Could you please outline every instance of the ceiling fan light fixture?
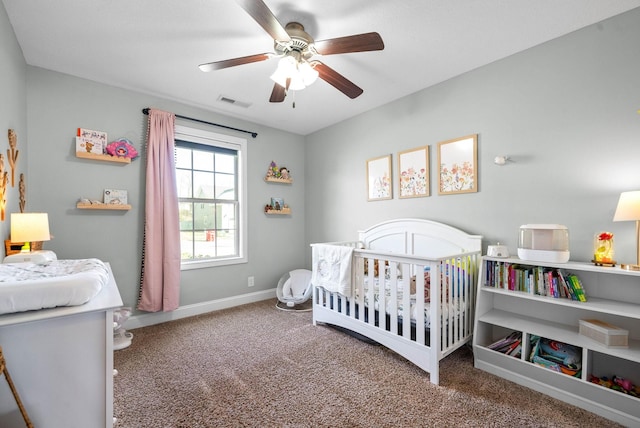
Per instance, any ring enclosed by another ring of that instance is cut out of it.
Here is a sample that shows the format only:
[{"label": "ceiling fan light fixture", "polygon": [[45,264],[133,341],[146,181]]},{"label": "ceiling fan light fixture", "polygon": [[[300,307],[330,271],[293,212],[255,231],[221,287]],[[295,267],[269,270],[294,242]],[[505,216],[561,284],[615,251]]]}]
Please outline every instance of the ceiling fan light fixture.
[{"label": "ceiling fan light fixture", "polygon": [[296,61],[293,57],[289,56],[284,56],[279,60],[277,68],[274,72],[270,77],[276,83],[283,87],[286,87],[286,80],[292,76],[296,73]]},{"label": "ceiling fan light fixture", "polygon": [[[279,60],[278,65],[275,71],[270,77],[270,78],[279,85],[290,90],[301,90],[315,82],[318,76],[318,72],[306,61],[298,59],[291,55],[287,55]],[[288,79],[290,79],[288,89],[286,83]]]},{"label": "ceiling fan light fixture", "polygon": [[298,67],[299,72],[305,85],[305,86],[309,86],[315,82],[319,75],[318,71],[313,67],[307,61],[303,61],[305,62],[300,63]]}]

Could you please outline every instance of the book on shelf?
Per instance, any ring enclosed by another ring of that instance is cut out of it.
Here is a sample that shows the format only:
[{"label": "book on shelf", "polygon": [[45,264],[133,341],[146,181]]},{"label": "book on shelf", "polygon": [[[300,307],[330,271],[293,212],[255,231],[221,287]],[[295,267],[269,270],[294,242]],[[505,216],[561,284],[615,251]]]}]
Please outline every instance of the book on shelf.
[{"label": "book on shelf", "polygon": [[585,291],[584,293],[584,288],[580,280],[576,275],[572,274],[568,274],[567,277],[569,279],[575,293],[578,301],[582,302],[586,302],[587,301]]},{"label": "book on shelf", "polygon": [[76,141],[76,152],[81,152],[100,155],[104,153],[107,143],[107,133],[83,128],[77,128]]},{"label": "book on shelf", "polygon": [[522,348],[521,343],[522,337],[522,333],[516,331],[503,338],[487,346],[488,348],[504,354],[517,357],[520,356]]},{"label": "book on shelf", "polygon": [[528,265],[503,261],[486,260],[484,286],[507,290],[524,292],[530,294],[558,298],[563,298],[583,302],[587,301],[585,290],[580,280],[575,274],[567,273],[562,269]]}]

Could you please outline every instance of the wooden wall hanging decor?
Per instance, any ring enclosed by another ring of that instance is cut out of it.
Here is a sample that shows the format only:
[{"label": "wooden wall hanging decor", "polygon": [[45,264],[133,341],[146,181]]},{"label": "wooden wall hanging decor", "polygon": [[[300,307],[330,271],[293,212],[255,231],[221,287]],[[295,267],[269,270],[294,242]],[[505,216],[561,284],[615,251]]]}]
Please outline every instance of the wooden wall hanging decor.
[{"label": "wooden wall hanging decor", "polygon": [[0,154],[0,220],[3,221],[5,220],[6,196],[6,189],[8,182],[8,173],[4,169],[4,155]]},{"label": "wooden wall hanging decor", "polygon": [[19,150],[16,149],[17,141],[17,135],[13,129],[8,129],[8,136],[10,149],[7,149],[7,155],[9,163],[11,170],[11,186],[15,188],[15,171],[18,158],[19,154]]},{"label": "wooden wall hanging decor", "polygon": [[26,203],[26,187],[24,179],[24,173],[20,173],[19,188],[19,204],[20,212],[24,214],[24,211]]}]

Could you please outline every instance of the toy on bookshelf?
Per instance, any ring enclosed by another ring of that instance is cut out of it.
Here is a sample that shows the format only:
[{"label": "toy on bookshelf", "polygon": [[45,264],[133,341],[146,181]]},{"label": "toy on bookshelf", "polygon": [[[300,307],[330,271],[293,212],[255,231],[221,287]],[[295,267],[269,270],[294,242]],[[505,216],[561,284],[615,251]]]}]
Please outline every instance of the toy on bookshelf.
[{"label": "toy on bookshelf", "polygon": [[138,157],[138,152],[129,140],[125,138],[121,138],[110,143],[105,147],[105,151],[112,156],[124,158],[128,158],[132,160]]},{"label": "toy on bookshelf", "polygon": [[630,380],[618,377],[615,375],[610,379],[606,377],[597,377],[591,374],[589,377],[589,381],[592,383],[627,394],[635,397],[640,398],[640,386],[633,384]]},{"label": "toy on bookshelf", "polygon": [[582,357],[582,348],[561,342],[535,336],[532,339],[533,346],[530,357],[530,361],[536,364],[549,369],[575,377],[581,377]]}]

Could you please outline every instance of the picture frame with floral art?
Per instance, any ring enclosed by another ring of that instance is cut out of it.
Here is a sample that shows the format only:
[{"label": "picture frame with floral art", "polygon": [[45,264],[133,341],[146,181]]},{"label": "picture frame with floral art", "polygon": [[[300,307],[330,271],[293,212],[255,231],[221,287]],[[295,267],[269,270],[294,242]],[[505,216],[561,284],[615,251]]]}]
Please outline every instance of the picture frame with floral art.
[{"label": "picture frame with floral art", "polygon": [[438,180],[438,194],[440,195],[478,192],[477,155],[477,134],[472,134],[467,136],[445,141],[438,143],[438,165],[439,169]]},{"label": "picture frame with floral art", "polygon": [[408,198],[425,197],[430,196],[429,167],[429,145],[421,147],[415,148],[403,151],[398,153],[398,171],[399,193],[399,198]]},{"label": "picture frame with floral art", "polygon": [[379,157],[370,159],[366,161],[367,186],[368,196],[368,201],[372,201],[392,199],[392,185],[391,154]]}]

